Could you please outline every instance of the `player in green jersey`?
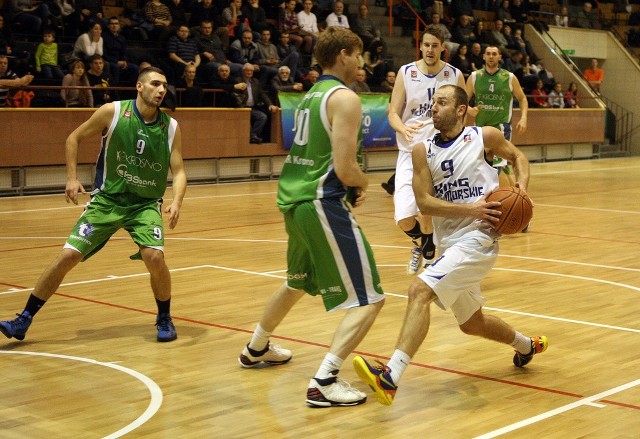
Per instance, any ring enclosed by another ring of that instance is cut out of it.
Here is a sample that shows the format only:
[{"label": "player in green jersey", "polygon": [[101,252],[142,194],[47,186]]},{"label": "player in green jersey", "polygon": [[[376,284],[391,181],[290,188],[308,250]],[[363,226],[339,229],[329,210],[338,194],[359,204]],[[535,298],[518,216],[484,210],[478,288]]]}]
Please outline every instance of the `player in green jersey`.
[{"label": "player in green jersey", "polygon": [[58,288],[68,272],[80,262],[88,258],[101,249],[115,232],[122,228],[128,232],[139,248],[139,254],[150,274],[151,285],[158,309],[156,323],[158,331],[157,340],[163,342],[175,340],[177,335],[170,316],[171,282],[169,270],[163,257],[164,233],[161,211],[162,201],[167,185],[167,176],[170,168],[173,178],[173,201],[164,211],[169,214],[169,228],[175,228],[187,185],[182,158],[181,132],[176,121],[161,111],[160,107],[167,90],[166,77],[160,69],[150,67],[140,72],[136,86],[137,98],[131,101],[117,101],[103,105],[85,122],[70,134],[66,141],[67,183],[65,193],[67,202],[78,204],[78,194],[86,192],[77,177],[77,153],[80,142],[102,134],[102,149],[97,162],[95,189],[81,216],[74,227],[60,255],[42,274],[27,301],[24,311],[14,320],[0,322],[0,331],[7,337],[23,340],[34,316]]},{"label": "player in green jersey", "polygon": [[[468,112],[469,116],[475,117],[475,126],[492,126],[501,130],[507,140],[511,141],[512,130],[511,125],[513,102],[513,96],[518,100],[521,116],[515,128],[518,134],[524,134],[527,128],[528,102],[519,82],[513,73],[499,67],[502,57],[499,48],[495,46],[487,46],[483,55],[485,67],[472,73],[467,80],[466,91],[470,99],[475,95],[475,107],[469,107]],[[496,156],[494,160],[494,166],[498,169],[501,186],[513,186],[514,182],[511,170],[506,160]]]},{"label": "player in green jersey", "polygon": [[368,179],[359,166],[362,109],[359,97],[344,85],[355,80],[362,43],[357,35],[346,29],[330,26],[318,39],[315,56],[324,73],[305,96],[296,111],[295,138],[280,175],[277,199],[278,206],[283,213],[288,237],[287,262],[287,280],[270,298],[250,342],[243,350],[239,358],[241,367],[250,368],[261,364],[284,364],[292,358],[291,351],[269,343],[269,337],[291,309],[305,294],[320,295],[328,311],[346,309],[346,314],[336,330],[330,349],[308,386],[306,403],[314,407],[351,406],[366,402],[366,395],[338,378],[338,372],[347,356],[354,350],[369,330],[384,302],[384,297],[371,248],[351,213],[348,203],[355,207],[364,202]]}]

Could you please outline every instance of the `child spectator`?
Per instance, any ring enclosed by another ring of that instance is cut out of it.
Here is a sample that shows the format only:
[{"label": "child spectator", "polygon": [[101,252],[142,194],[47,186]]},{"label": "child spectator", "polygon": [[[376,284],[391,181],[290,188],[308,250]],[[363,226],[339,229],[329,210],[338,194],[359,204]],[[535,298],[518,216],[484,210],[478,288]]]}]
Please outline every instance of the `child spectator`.
[{"label": "child spectator", "polygon": [[574,81],[570,82],[564,98],[565,100],[565,107],[570,108],[579,108],[577,101],[577,96],[578,90],[577,85]]},{"label": "child spectator", "polygon": [[36,70],[45,79],[50,80],[54,79],[60,81],[63,79],[64,75],[58,63],[58,47],[55,41],[55,32],[52,30],[45,30],[43,33],[43,42],[39,44],[36,50],[35,57]]},{"label": "child spectator", "polygon": [[553,88],[548,96],[547,102],[551,108],[565,108],[565,103],[562,89],[562,85],[560,82],[556,82]]},{"label": "child spectator", "polygon": [[[93,96],[89,88],[90,84],[86,75],[84,63],[80,60],[76,60],[69,66],[70,73],[64,76],[62,84],[61,96],[66,106],[70,108],[77,107],[93,107]],[[64,88],[67,87],[79,87],[77,86],[87,87],[86,89],[72,88]]]}]

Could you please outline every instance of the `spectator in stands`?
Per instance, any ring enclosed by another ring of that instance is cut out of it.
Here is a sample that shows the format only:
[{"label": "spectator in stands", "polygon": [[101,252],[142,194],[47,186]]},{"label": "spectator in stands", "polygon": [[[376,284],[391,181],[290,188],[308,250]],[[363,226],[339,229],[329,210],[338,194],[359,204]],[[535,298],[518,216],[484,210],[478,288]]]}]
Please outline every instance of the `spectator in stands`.
[{"label": "spectator in stands", "polygon": [[291,75],[289,67],[285,66],[278,67],[278,74],[271,81],[271,85],[270,90],[272,94],[272,101],[279,105],[278,92],[299,92],[303,91],[303,84],[300,82],[295,82]]},{"label": "spectator in stands", "polygon": [[117,16],[113,16],[108,19],[107,30],[102,34],[103,42],[103,57],[105,61],[109,63],[109,72],[113,79],[115,85],[121,85],[132,86],[136,83],[139,69],[137,65],[129,61],[127,53],[127,40],[121,32],[120,20]]},{"label": "spectator in stands", "polygon": [[507,25],[503,25],[502,32],[503,35],[508,44],[506,46],[510,51],[515,50],[521,50],[520,44],[519,43],[515,38],[512,32],[512,30],[511,26]]},{"label": "spectator in stands", "polygon": [[260,34],[264,29],[268,29],[269,27],[266,20],[266,12],[264,8],[259,5],[259,0],[249,0],[242,8],[243,15],[248,21],[250,29],[258,34]]},{"label": "spectator in stands", "polygon": [[513,37],[516,42],[518,46],[520,51],[522,51],[523,55],[530,55],[532,63],[536,63],[539,59],[535,53],[529,41],[528,41],[523,37],[521,28],[516,28],[513,34]]},{"label": "spectator in stands", "polygon": [[457,22],[452,32],[452,40],[457,43],[462,44],[472,45],[477,39],[472,22],[472,18],[467,15],[463,15],[459,17]]},{"label": "spectator in stands", "polygon": [[149,0],[145,3],[144,10],[145,20],[153,26],[151,33],[150,38],[162,42],[166,41],[174,34],[174,29],[172,26],[172,18],[170,10],[167,5],[161,2],[161,0]]},{"label": "spectator in stands", "polygon": [[583,76],[585,80],[589,83],[591,87],[596,93],[600,94],[601,85],[604,79],[604,70],[599,67],[597,58],[592,58],[590,67],[585,70]]},{"label": "spectator in stands", "polygon": [[55,40],[55,31],[48,29],[43,32],[43,42],[38,45],[35,56],[36,71],[40,74],[43,79],[50,80],[56,80],[59,85],[64,76],[62,70],[58,64],[58,46]]},{"label": "spectator in stands", "polygon": [[548,95],[547,101],[549,105],[549,107],[554,108],[564,108],[565,106],[564,94],[562,88],[562,84],[557,81],[553,88]]},{"label": "spectator in stands", "polygon": [[72,0],[54,0],[53,4],[55,5],[56,10],[55,14],[52,7],[49,11],[58,18],[64,29],[64,35],[68,37],[77,37],[80,33],[80,27],[79,14],[76,13],[76,3]]},{"label": "spectator in stands", "polygon": [[333,12],[327,16],[326,21],[327,27],[332,26],[337,26],[349,29],[350,27],[347,17],[344,13],[344,4],[341,0],[336,0],[333,7]]},{"label": "spectator in stands", "polygon": [[75,10],[78,17],[79,28],[79,32],[86,32],[94,22],[98,22],[102,23],[104,17],[101,0],[77,0],[75,4]]},{"label": "spectator in stands", "polygon": [[242,79],[247,86],[242,95],[242,107],[251,108],[251,120],[250,143],[259,144],[263,142],[262,134],[265,126],[268,120],[268,113],[275,113],[279,108],[273,104],[257,79],[253,77],[254,69],[254,65],[248,63],[243,66],[243,75]]},{"label": "spectator in stands", "polygon": [[509,56],[508,41],[503,31],[504,27],[503,21],[499,19],[495,19],[493,29],[489,30],[486,34],[486,41],[489,45],[497,47],[500,51],[503,57]]},{"label": "spectator in stands", "polygon": [[36,4],[31,0],[10,0],[9,4],[9,8],[11,19],[11,23],[15,24],[19,23],[27,32],[39,32],[45,27],[55,25],[52,19],[49,8],[45,2],[39,2]]},{"label": "spectator in stands", "polygon": [[511,0],[511,4],[509,8],[510,13],[512,17],[515,21],[517,23],[523,24],[529,22],[529,11],[527,5],[522,2],[522,0]]},{"label": "spectator in stands", "polygon": [[4,16],[0,13],[0,55],[12,55],[12,47],[15,45],[10,25],[5,22]]},{"label": "spectator in stands", "polygon": [[212,80],[211,84],[211,88],[223,90],[215,94],[215,107],[220,108],[239,108],[242,104],[242,99],[243,91],[247,89],[247,84],[243,81],[239,81],[239,78],[230,76],[231,72],[229,66],[225,64],[221,64],[218,69],[217,77]]},{"label": "spectator in stands", "polygon": [[242,72],[242,64],[234,63],[229,61],[223,48],[222,42],[218,35],[213,33],[213,23],[209,20],[203,20],[200,25],[199,35],[197,39],[197,46],[202,61],[201,64],[203,72],[201,76],[205,82],[210,83],[215,79],[221,65],[227,65],[231,71],[231,75],[238,78]]},{"label": "spectator in stands", "polygon": [[5,54],[0,54],[0,107],[5,107],[9,91],[9,87],[23,87],[29,85],[33,79],[33,75],[29,74],[20,77],[9,69],[9,57]]},{"label": "spectator in stands", "polygon": [[242,34],[242,39],[233,41],[230,47],[229,56],[232,62],[243,64],[243,74],[246,73],[246,64],[252,64],[254,67],[251,72],[251,78],[255,80],[254,75],[258,77],[263,84],[268,84],[273,77],[277,74],[277,69],[268,65],[264,64],[257,45],[253,40],[253,32],[250,30],[245,30]]},{"label": "spectator in stands", "polygon": [[502,20],[504,24],[511,24],[516,22],[515,18],[512,15],[510,9],[510,4],[509,0],[503,0],[500,7],[496,12],[496,19]]},{"label": "spectator in stands", "polygon": [[471,18],[472,22],[474,17],[473,12],[472,4],[470,0],[451,0],[449,8],[449,14],[457,23],[461,16],[465,15]]},{"label": "spectator in stands", "polygon": [[575,27],[581,28],[592,29],[596,29],[600,27],[595,13],[592,9],[592,4],[589,2],[585,2],[582,9],[576,14]]},{"label": "spectator in stands", "polygon": [[278,29],[280,33],[288,33],[289,35],[290,42],[295,45],[298,50],[301,50],[303,43],[311,44],[311,39],[310,35],[307,42],[305,42],[305,37],[301,34],[301,30],[298,23],[297,14],[295,10],[297,4],[296,0],[288,0],[284,2],[285,7],[281,9],[278,24]]},{"label": "spectator in stands", "polygon": [[117,100],[117,92],[108,90],[107,88],[113,85],[113,81],[109,73],[105,71],[105,64],[101,55],[94,55],[90,57],[89,64],[90,67],[86,73],[89,83],[93,88],[92,92],[93,96],[93,104],[95,107],[99,107],[106,103]]},{"label": "spectator in stands", "polygon": [[394,71],[388,71],[385,76],[385,80],[381,82],[381,86],[380,84],[381,91],[391,93],[393,90],[396,78],[396,72]]},{"label": "spectator in stands", "polygon": [[103,56],[103,49],[102,25],[96,21],[88,30],[88,31],[80,35],[76,40],[73,51],[75,57],[84,61],[88,64],[90,57],[97,54]]},{"label": "spectator in stands", "polygon": [[242,7],[242,0],[231,0],[228,7],[224,8],[222,12],[222,25],[226,27],[228,31],[229,40],[230,42],[241,38],[243,31],[250,30],[248,20],[243,16]]},{"label": "spectator in stands", "polygon": [[453,66],[459,69],[463,74],[465,81],[474,70],[471,65],[471,61],[467,55],[468,53],[468,46],[465,44],[461,44],[458,49],[455,55],[451,58],[450,63]]},{"label": "spectator in stands", "polygon": [[309,52],[310,53],[314,47],[320,32],[318,27],[317,20],[317,16],[311,11],[313,7],[313,0],[304,0],[303,5],[303,10],[298,12],[297,17],[298,24],[301,30],[302,30],[312,37],[312,46]]},{"label": "spectator in stands", "polygon": [[[66,107],[72,108],[77,107],[93,107],[93,94],[89,88],[90,86],[86,73],[84,63],[80,59],[72,62],[69,68],[69,73],[65,75],[62,82],[61,97],[65,103]],[[74,88],[64,88],[67,87],[88,87],[84,89]]]},{"label": "spectator in stands", "polygon": [[544,83],[540,78],[536,83],[536,87],[531,91],[532,99],[532,106],[535,108],[548,108],[549,104],[547,100],[547,94],[544,88]]},{"label": "spectator in stands", "polygon": [[317,82],[318,78],[320,77],[320,73],[318,71],[314,69],[310,69],[305,78],[303,81],[303,90],[306,91],[310,90]]},{"label": "spectator in stands", "polygon": [[[292,79],[297,77],[297,71],[300,61],[300,57],[298,52],[291,52],[283,59],[281,59],[277,48],[271,41],[271,31],[265,28],[261,33],[261,37],[257,44],[258,50],[260,54],[260,62],[261,68],[264,66],[274,68],[280,71],[280,67],[285,66],[289,68],[288,73]],[[272,82],[277,74],[270,80]]]},{"label": "spectator in stands", "polygon": [[360,4],[358,14],[353,21],[351,28],[361,39],[363,42],[363,46],[365,49],[369,47],[373,41],[382,41],[381,34],[377,28],[374,21],[368,16],[368,7],[364,4]]},{"label": "spectator in stands", "polygon": [[441,15],[437,12],[433,12],[431,15],[431,25],[439,29],[443,33],[444,37],[444,43],[445,47],[449,54],[455,53],[458,49],[459,43],[451,41],[452,35],[449,29],[446,25],[441,22]]},{"label": "spectator in stands", "polygon": [[570,20],[569,18],[568,9],[566,6],[562,6],[558,15],[557,13],[554,17],[554,21],[556,26],[565,27],[569,27]]},{"label": "spectator in stands", "polygon": [[166,3],[169,9],[172,19],[172,25],[175,26],[186,25],[187,23],[186,10],[184,2],[181,0],[166,0]]},{"label": "spectator in stands", "polygon": [[[276,45],[280,59],[284,59],[292,53],[294,52],[299,53],[295,45],[290,43],[290,36],[286,31],[280,34],[278,42]],[[300,63],[297,70],[299,71]]]},{"label": "spectator in stands", "polygon": [[394,67],[389,60],[385,59],[384,52],[384,47],[381,40],[374,40],[368,48],[367,47],[363,54],[363,67],[367,74],[367,82],[374,87],[378,87],[385,78],[386,71],[394,70]]},{"label": "spectator in stands", "polygon": [[577,85],[573,80],[569,84],[567,89],[564,95],[565,104],[565,108],[579,108],[577,98],[578,90]]},{"label": "spectator in stands", "polygon": [[210,21],[213,26],[213,33],[218,36],[222,44],[223,51],[226,53],[228,51],[230,42],[229,31],[226,25],[223,24],[221,15],[222,11],[213,3],[213,0],[193,1],[190,6],[191,14],[189,21],[189,26],[193,31],[199,26],[202,21]]},{"label": "spectator in stands", "polygon": [[178,93],[180,93],[179,105],[182,107],[203,107],[203,97],[204,93],[196,76],[196,67],[191,64],[186,64],[184,68],[183,74],[176,83],[176,88],[181,89],[187,89]]},{"label": "spectator in stands", "polygon": [[176,34],[170,37],[167,43],[167,50],[173,73],[173,82],[183,74],[185,65],[193,65],[197,70],[200,65],[201,59],[195,38],[191,37],[189,29],[185,24],[177,28]]},{"label": "spectator in stands", "polygon": [[510,57],[504,60],[503,68],[513,73],[517,78],[521,83],[524,75],[522,62],[524,58],[522,51],[513,51]]},{"label": "spectator in stands", "polygon": [[363,69],[358,69],[355,81],[349,85],[350,89],[357,93],[371,92],[370,88],[366,81],[366,71]]},{"label": "spectator in stands", "polygon": [[482,53],[482,48],[479,42],[474,42],[471,46],[470,54],[469,52],[468,57],[473,71],[481,69],[484,65],[484,61]]}]

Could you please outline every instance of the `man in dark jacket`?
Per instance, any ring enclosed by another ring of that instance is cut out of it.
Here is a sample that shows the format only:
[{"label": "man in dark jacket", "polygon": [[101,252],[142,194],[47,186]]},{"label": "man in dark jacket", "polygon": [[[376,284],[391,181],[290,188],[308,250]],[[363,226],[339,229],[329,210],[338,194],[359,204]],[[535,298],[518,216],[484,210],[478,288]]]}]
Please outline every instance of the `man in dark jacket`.
[{"label": "man in dark jacket", "polygon": [[109,71],[113,79],[115,85],[119,85],[122,79],[123,85],[129,86],[133,86],[137,80],[139,67],[136,64],[129,62],[126,54],[127,46],[127,41],[120,31],[121,27],[118,17],[114,16],[109,18],[107,31],[102,33],[103,43],[103,59],[110,64]]},{"label": "man in dark jacket", "polygon": [[251,108],[251,125],[250,142],[259,144],[263,141],[262,137],[262,132],[268,120],[268,113],[274,113],[280,108],[273,104],[258,80],[253,77],[254,73],[254,66],[247,62],[243,67],[242,75],[242,80],[247,86],[242,95],[242,107]]}]

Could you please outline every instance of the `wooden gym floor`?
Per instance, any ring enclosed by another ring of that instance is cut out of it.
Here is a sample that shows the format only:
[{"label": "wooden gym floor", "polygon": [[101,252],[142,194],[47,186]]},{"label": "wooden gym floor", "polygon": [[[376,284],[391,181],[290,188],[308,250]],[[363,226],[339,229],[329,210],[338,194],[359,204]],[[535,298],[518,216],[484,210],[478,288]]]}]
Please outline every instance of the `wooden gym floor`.
[{"label": "wooden gym floor", "polygon": [[[283,282],[286,235],[275,202],[276,181],[189,187],[177,229],[167,232],[166,256],[173,278],[172,313],[180,338],[164,345],[155,341],[155,306],[143,264],[127,258],[137,250],[126,234],[120,232],[101,252],[71,272],[50,302],[41,310],[23,342],[0,339],[0,438],[246,438],[354,437],[405,438],[539,437],[550,438],[637,438],[640,434],[640,270],[638,225],[640,221],[640,158],[627,158],[533,164],[529,193],[536,204],[531,232],[503,238],[498,263],[482,285],[488,312],[499,316],[527,335],[547,334],[551,347],[522,370],[511,365],[511,348],[460,333],[451,314],[433,306],[431,332],[405,374],[392,407],[380,406],[372,396],[365,405],[350,408],[310,409],[304,403],[308,379],[315,373],[342,313],[325,313],[319,298],[304,298],[278,329],[273,341],[293,350],[294,358],[288,365],[250,370],[240,369],[236,358],[249,337],[271,292]],[[82,208],[66,204],[60,195],[0,198],[0,318],[7,319],[20,312],[41,271],[57,254]],[[354,212],[375,250],[387,298],[386,305],[358,350],[368,358],[386,359],[392,352],[402,322],[410,276],[405,275],[410,243],[393,223],[392,199],[378,186],[389,174],[372,174],[368,201]],[[340,375],[366,392],[347,359]]]}]

